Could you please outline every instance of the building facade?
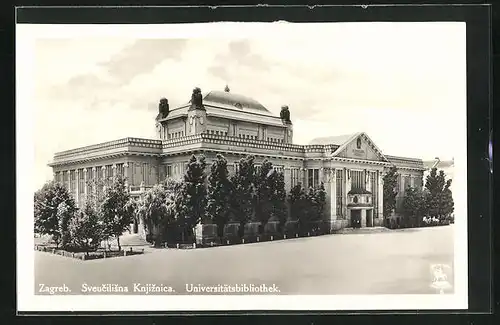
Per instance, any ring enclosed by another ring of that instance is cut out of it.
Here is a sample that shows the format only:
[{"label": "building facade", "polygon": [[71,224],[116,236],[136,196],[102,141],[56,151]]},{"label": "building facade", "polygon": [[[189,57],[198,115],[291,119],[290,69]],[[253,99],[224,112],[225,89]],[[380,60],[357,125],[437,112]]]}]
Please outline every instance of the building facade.
[{"label": "building facade", "polygon": [[181,178],[192,155],[204,154],[209,165],[219,153],[227,159],[230,172],[234,172],[240,159],[248,154],[254,155],[257,167],[266,159],[272,162],[275,169],[284,173],[286,191],[299,184],[306,187],[317,187],[323,182],[327,193],[326,221],[335,229],[357,225],[365,228],[383,225],[383,175],[393,164],[398,168],[399,180],[398,203],[404,195],[406,186],[421,187],[424,168],[422,160],[418,159],[385,155],[364,132],[347,135],[313,139],[309,145],[298,145],[293,143],[293,126],[288,107],[283,105],[280,115],[276,116],[254,99],[232,93],[227,86],[224,91],[212,91],[204,95],[196,87],[188,104],[170,109],[167,98],[160,99],[159,112],[155,120],[157,139],[127,138],[56,153],[51,164],[56,180],[66,185],[75,198],[78,205],[82,204],[92,188],[88,180],[103,180],[108,183],[116,173],[125,176],[131,195],[138,197],[155,184],[167,178]]}]

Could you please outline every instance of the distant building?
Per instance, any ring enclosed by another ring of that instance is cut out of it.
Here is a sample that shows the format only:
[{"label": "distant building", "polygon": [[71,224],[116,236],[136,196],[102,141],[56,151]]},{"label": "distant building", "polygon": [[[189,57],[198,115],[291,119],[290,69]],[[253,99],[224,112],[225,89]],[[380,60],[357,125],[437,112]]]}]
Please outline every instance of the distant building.
[{"label": "distant building", "polygon": [[50,165],[53,169],[55,179],[67,185],[79,205],[84,202],[86,194],[93,190],[86,181],[92,179],[101,179],[109,182],[115,174],[125,175],[131,194],[136,197],[165,178],[181,178],[192,154],[205,154],[209,165],[219,152],[227,158],[230,172],[236,171],[238,160],[249,154],[256,156],[257,167],[265,159],[271,161],[275,169],[284,173],[287,192],[298,183],[306,187],[317,187],[323,182],[327,192],[327,210],[325,218],[333,230],[357,224],[366,227],[383,225],[383,202],[382,177],[391,165],[396,165],[400,174],[398,197],[402,197],[407,186],[422,186],[422,178],[425,168],[421,159],[391,156],[385,155],[364,132],[346,135],[313,139],[309,145],[293,145],[293,128],[288,107],[283,105],[280,116],[276,116],[254,99],[232,93],[227,86],[225,91],[212,91],[204,95],[196,87],[190,101],[184,105],[170,109],[167,99],[161,99],[156,120],[157,139],[127,138],[56,153]]}]

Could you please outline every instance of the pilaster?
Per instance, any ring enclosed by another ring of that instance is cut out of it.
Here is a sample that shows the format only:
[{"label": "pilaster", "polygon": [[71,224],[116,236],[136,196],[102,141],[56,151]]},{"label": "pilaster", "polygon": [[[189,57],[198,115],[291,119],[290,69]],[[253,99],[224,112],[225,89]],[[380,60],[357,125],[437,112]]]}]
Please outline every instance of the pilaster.
[{"label": "pilaster", "polygon": [[84,178],[84,197],[86,201],[88,197],[88,172],[87,168],[83,168]]},{"label": "pilaster", "polygon": [[105,166],[101,166],[102,175],[103,189],[102,188],[104,194],[105,189],[106,190],[108,183],[107,181],[106,168]]},{"label": "pilaster", "polygon": [[70,170],[67,170],[63,173],[63,179],[64,181],[64,173],[68,176],[67,177],[67,182],[64,182],[66,187],[69,192],[71,188],[71,177]]},{"label": "pilaster", "polygon": [[329,173],[330,185],[330,220],[333,221],[337,219],[336,213],[337,211],[337,206],[336,197],[337,199],[336,190],[337,186],[336,185],[336,178],[337,180],[336,174],[336,170],[335,168],[331,168]]},{"label": "pilaster", "polygon": [[123,165],[124,171],[125,185],[128,189],[129,183],[129,176],[130,172],[129,163],[127,162],[126,161]]},{"label": "pilaster", "polygon": [[291,183],[292,179],[291,174],[291,168],[289,167],[284,167],[284,169],[283,174],[284,172],[285,187],[286,193],[289,193],[291,189]]},{"label": "pilaster", "polygon": [[113,164],[112,167],[112,172],[113,180],[117,175],[117,168],[116,164]]},{"label": "pilaster", "polygon": [[80,186],[79,171],[77,168],[74,173],[75,177],[75,194],[74,192],[75,197],[75,201],[78,207],[79,205],[79,188]]},{"label": "pilaster", "polygon": [[381,221],[382,219],[383,221],[383,174],[382,172],[378,172],[378,215]]},{"label": "pilaster", "polygon": [[96,194],[97,192],[97,186],[98,180],[97,169],[94,165],[91,170],[92,170],[92,177],[91,190],[93,194]]},{"label": "pilaster", "polygon": [[[371,186],[372,188],[371,179],[371,171],[367,170],[365,170],[366,187],[366,190],[371,192]],[[372,195],[374,194],[373,192]]]}]

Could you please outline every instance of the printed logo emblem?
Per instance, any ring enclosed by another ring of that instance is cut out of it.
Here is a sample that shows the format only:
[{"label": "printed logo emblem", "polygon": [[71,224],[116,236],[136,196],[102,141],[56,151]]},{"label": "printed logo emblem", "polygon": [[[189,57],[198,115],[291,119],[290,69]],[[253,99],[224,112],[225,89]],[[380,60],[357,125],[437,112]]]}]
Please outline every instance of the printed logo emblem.
[{"label": "printed logo emblem", "polygon": [[450,282],[450,275],[452,271],[451,266],[444,264],[432,264],[430,268],[432,279],[431,287],[435,289],[438,294],[444,294],[445,290],[449,290],[453,287]]}]

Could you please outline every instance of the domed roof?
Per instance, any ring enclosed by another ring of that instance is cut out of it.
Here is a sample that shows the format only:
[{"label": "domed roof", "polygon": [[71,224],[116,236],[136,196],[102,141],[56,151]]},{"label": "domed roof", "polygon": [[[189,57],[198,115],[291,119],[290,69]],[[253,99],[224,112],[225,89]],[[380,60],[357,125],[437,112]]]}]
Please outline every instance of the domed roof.
[{"label": "domed roof", "polygon": [[246,96],[237,94],[227,91],[218,91],[214,90],[206,94],[203,99],[203,103],[209,105],[212,103],[216,105],[219,104],[226,105],[241,109],[248,109],[260,111],[264,113],[271,113],[264,106],[254,99]]}]

